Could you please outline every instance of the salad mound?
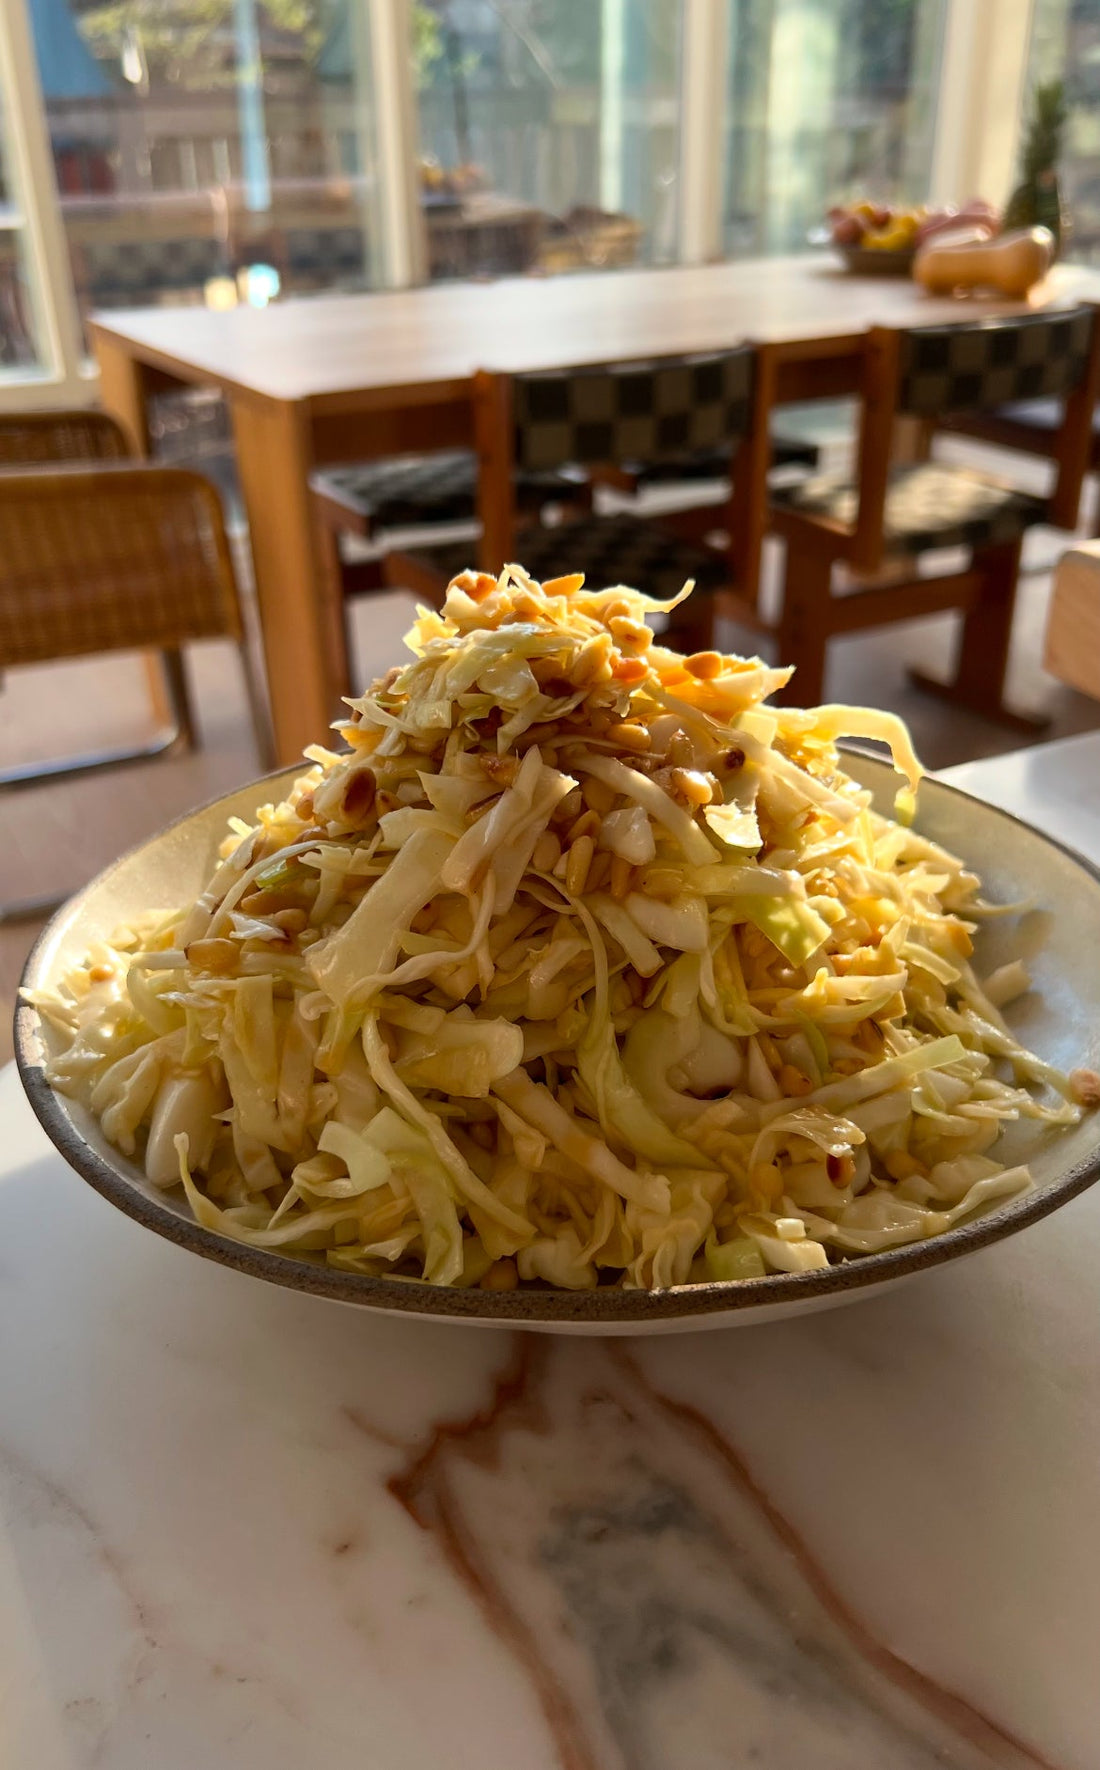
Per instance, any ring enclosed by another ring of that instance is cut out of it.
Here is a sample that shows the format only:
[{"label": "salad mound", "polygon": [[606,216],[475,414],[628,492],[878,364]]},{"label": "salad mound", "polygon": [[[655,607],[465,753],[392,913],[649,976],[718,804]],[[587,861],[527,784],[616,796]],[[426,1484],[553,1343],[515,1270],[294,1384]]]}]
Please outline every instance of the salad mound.
[{"label": "salad mound", "polygon": [[[468,571],[452,582],[442,613],[420,611],[407,643],[414,656],[349,704],[341,751],[314,748],[288,799],[233,827],[205,891],[176,914],[123,930],[36,1002],[63,1036],[48,1079],[92,1109],[108,1138],[164,1189],[182,1185],[199,1223],[247,1243],[351,1270],[447,1285],[659,1288],[815,1270],[839,1259],[922,1239],[1031,1182],[1027,1170],[995,1159],[1002,1123],[1025,1115],[1063,1126],[1080,1116],[1072,1084],[1019,1046],[999,1011],[1029,980],[1018,962],[980,983],[969,961],[981,904],[977,877],[907,825],[921,773],[904,726],[890,714],[835,705],[797,711],[765,704],[791,672],[711,650],[684,658],[657,641],[646,617],[669,609],[625,588],[589,592],[578,576],[539,585],[513,565],[497,579]],[[835,740],[847,734],[884,739],[905,782],[893,822],[843,770]]]}]

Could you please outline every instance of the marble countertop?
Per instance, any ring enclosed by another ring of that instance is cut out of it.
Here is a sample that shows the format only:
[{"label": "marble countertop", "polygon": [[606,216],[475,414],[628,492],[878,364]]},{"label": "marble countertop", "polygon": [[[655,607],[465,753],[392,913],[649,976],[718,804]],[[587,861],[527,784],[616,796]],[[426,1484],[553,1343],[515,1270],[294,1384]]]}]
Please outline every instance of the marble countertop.
[{"label": "marble countertop", "polygon": [[[934,1765],[1093,1770],[1100,1764],[1100,1188],[1006,1243],[850,1308],[762,1326],[643,1342],[551,1340],[377,1317],[258,1283],[179,1251],[124,1219],[65,1168],[38,1131],[11,1069],[0,1075],[0,1759],[3,1770],[487,1770],[933,1770]],[[954,770],[954,779],[1100,857],[1100,737]]]}]

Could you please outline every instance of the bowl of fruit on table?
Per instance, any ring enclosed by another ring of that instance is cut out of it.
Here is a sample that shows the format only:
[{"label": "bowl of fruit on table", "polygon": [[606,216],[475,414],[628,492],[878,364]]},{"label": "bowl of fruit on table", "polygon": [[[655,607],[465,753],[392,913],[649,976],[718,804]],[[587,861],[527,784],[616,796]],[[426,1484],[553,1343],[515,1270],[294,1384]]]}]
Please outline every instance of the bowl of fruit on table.
[{"label": "bowl of fruit on table", "polygon": [[990,205],[977,199],[962,208],[896,207],[864,200],[832,208],[828,214],[825,238],[837,250],[849,270],[858,274],[905,275],[910,273],[917,250],[933,237],[966,237],[975,241],[989,239],[998,231],[999,219]]}]

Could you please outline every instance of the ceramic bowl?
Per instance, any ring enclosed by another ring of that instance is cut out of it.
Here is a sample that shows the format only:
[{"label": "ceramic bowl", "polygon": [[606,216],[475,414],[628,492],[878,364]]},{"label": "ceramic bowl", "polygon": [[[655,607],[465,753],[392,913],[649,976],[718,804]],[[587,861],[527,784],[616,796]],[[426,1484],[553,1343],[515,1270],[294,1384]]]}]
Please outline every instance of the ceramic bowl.
[{"label": "ceramic bowl", "polygon": [[916,247],[887,250],[857,245],[849,246],[836,245],[835,249],[839,254],[849,272],[859,275],[884,276],[906,276],[910,274],[916,255]]},{"label": "ceramic bowl", "polygon": [[[53,1034],[25,1002],[16,1013],[16,1052],[24,1087],[47,1134],[74,1170],[124,1212],[185,1249],[261,1279],[353,1305],[448,1321],[586,1334],[675,1332],[775,1319],[874,1294],[916,1273],[932,1270],[1026,1228],[1082,1191],[1100,1174],[1100,1112],[1066,1132],[1028,1125],[1010,1126],[996,1152],[1006,1160],[1030,1161],[1035,1189],[920,1244],[850,1259],[819,1272],[676,1288],[656,1294],[613,1288],[571,1293],[539,1287],[497,1294],[339,1272],[312,1258],[255,1249],[197,1225],[180,1191],[166,1194],[150,1186],[140,1168],[111,1147],[88,1112],[52,1089],[42,1073]],[[1019,954],[1029,965],[1036,988],[1011,1009],[1012,1026],[1027,1045],[1063,1070],[1100,1062],[1100,875],[1087,862],[1008,815],[933,779],[922,784],[917,827],[958,854],[979,873],[991,901],[1035,904],[1026,915],[992,919],[979,936],[978,964],[983,973]],[[98,939],[141,910],[173,908],[202,889],[230,814],[250,818],[258,804],[282,797],[300,768],[245,786],[180,820],[115,863],[67,903],[44,930],[27,963],[23,983],[34,989],[51,984]],[[846,764],[889,812],[897,779],[883,761],[849,754]]]}]

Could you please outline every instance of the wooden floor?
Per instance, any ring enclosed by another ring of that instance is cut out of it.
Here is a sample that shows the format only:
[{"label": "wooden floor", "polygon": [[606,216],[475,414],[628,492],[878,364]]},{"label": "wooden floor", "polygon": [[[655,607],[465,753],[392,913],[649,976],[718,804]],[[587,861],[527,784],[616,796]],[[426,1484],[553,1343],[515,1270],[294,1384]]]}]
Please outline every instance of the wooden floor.
[{"label": "wooden floor", "polygon": [[[192,648],[191,662],[202,737],[201,748],[187,755],[77,782],[4,795],[0,800],[0,902],[75,889],[124,850],[175,817],[259,772],[233,646],[207,643]],[[906,682],[908,664],[947,672],[957,618],[944,616],[835,641],[830,652],[827,699],[887,706],[907,718],[925,764],[937,767],[1018,747],[1019,736],[922,695]],[[121,658],[9,672],[0,693],[0,765],[142,738],[151,729],[144,673],[138,659]],[[1013,650],[1010,693],[1018,706],[1051,715],[1050,738],[1100,727],[1100,706],[1046,677],[1039,664],[1050,586],[1049,568],[1065,545],[1065,538],[1040,529],[1029,536]],[[359,603],[355,616],[357,680],[367,681],[395,661],[413,608],[410,597],[394,592]],[[10,1056],[10,1020],[21,968],[38,925],[26,922],[0,925],[0,1063]],[[736,649],[738,636],[730,631],[722,641]]]}]

